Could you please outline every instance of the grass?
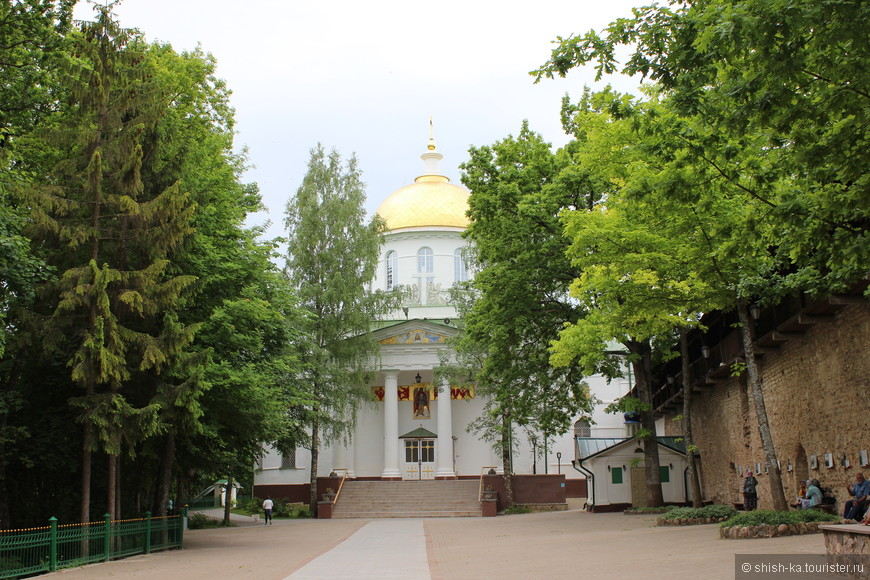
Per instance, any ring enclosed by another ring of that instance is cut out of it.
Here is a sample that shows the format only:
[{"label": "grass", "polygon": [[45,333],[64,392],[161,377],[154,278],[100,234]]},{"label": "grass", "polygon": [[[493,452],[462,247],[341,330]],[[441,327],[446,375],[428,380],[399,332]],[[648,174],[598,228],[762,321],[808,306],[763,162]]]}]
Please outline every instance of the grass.
[{"label": "grass", "polygon": [[709,518],[718,519],[734,517],[737,512],[732,506],[718,505],[713,504],[699,508],[685,507],[676,507],[668,511],[660,517],[666,520],[689,519],[705,519]]},{"label": "grass", "polygon": [[752,526],[765,524],[770,525],[793,524],[804,522],[819,522],[826,523],[839,522],[840,518],[836,515],[817,510],[808,510],[789,511],[757,510],[740,513],[721,523],[719,527]]}]

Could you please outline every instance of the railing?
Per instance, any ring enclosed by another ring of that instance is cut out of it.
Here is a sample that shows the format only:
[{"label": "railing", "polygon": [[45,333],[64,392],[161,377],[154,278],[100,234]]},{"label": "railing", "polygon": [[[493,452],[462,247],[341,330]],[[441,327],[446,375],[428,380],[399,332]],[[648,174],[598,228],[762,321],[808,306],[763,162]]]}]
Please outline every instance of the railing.
[{"label": "railing", "polygon": [[497,469],[497,466],[485,466],[481,468],[480,477],[479,492],[478,501],[481,502],[483,501],[483,494],[484,474],[485,476],[484,470],[488,471]]},{"label": "railing", "polygon": [[340,482],[334,499],[333,500],[333,504],[337,504],[339,498],[345,481],[347,477],[348,468],[336,468],[332,470],[335,472],[340,471],[344,471]]},{"label": "railing", "polygon": [[107,513],[105,521],[80,524],[58,525],[56,518],[49,518],[50,525],[34,528],[0,531],[0,578],[9,578],[55,571],[63,568],[76,567],[95,562],[102,562],[138,554],[147,554],[159,549],[182,548],[184,523],[186,519],[186,511],[182,509],[182,515],[153,518],[146,512],[146,518],[111,521]]}]

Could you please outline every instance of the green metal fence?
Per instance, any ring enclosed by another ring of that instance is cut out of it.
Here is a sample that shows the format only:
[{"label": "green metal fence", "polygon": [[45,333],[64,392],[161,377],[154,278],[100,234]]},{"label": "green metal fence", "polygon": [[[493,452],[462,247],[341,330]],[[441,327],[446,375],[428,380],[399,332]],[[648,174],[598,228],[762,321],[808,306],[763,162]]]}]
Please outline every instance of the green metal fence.
[{"label": "green metal fence", "polygon": [[107,561],[137,554],[147,554],[153,551],[182,547],[186,509],[180,515],[152,518],[148,511],[145,518],[111,521],[107,513],[105,521],[80,524],[58,525],[56,518],[50,518],[50,526],[18,530],[0,531],[0,578],[19,578],[53,571],[63,568],[76,567],[91,563]]}]

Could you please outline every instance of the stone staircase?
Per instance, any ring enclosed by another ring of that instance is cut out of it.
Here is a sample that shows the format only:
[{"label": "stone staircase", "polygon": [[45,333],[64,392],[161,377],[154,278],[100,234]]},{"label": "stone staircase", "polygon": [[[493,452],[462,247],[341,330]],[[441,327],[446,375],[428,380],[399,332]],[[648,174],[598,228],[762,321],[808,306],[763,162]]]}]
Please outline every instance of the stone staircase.
[{"label": "stone staircase", "polygon": [[418,518],[441,517],[482,517],[481,505],[478,500],[479,480],[433,480],[411,481],[358,481],[346,480],[333,510],[332,518]]}]

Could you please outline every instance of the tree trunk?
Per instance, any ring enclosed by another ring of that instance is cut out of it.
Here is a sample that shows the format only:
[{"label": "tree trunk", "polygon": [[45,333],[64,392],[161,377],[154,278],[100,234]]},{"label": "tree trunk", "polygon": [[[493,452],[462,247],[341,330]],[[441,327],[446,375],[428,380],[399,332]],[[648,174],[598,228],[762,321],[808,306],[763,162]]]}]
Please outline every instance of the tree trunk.
[{"label": "tree trunk", "polygon": [[186,478],[180,473],[179,473],[176,484],[176,507],[180,509],[181,508],[187,506],[186,487]]},{"label": "tree trunk", "polygon": [[754,347],[751,324],[749,318],[745,301],[739,300],[737,304],[738,315],[741,326],[741,334],[745,353],[746,365],[751,396],[755,405],[760,435],[768,469],[771,497],[775,511],[785,511],[789,509],[783,490],[781,474],[777,461],[777,457],[769,425],[764,398],[762,382],[754,354]]},{"label": "tree trunk", "polygon": [[694,508],[701,508],[703,504],[700,480],[695,457],[695,447],[692,431],[692,409],[693,383],[689,361],[687,331],[686,327],[680,327],[680,346],[682,366],[683,412],[683,437],[687,453],[689,479],[692,492],[692,503]]},{"label": "tree trunk", "polygon": [[171,484],[172,467],[174,459],[175,438],[173,434],[169,433],[166,438],[158,483],[157,498],[153,511],[158,517],[167,515],[167,510],[170,492]]},{"label": "tree trunk", "polygon": [[116,481],[115,494],[114,513],[118,519],[122,519],[122,493],[123,489],[122,484],[122,463],[121,459],[122,455],[120,451],[116,459],[116,475],[115,479]]},{"label": "tree trunk", "polygon": [[644,444],[644,461],[647,496],[648,505],[652,507],[662,506],[664,502],[662,492],[658,444],[652,405],[651,370],[651,346],[649,341],[629,341],[626,345],[632,354],[637,355],[637,359],[632,362],[635,374],[638,398],[643,405],[640,415],[641,428],[644,432],[642,439]]},{"label": "tree trunk", "polygon": [[[0,437],[0,530],[7,530],[11,528],[10,521],[11,517],[10,514],[8,494],[8,489],[6,475],[7,471],[6,450],[6,437]],[[8,414],[5,412],[0,415],[0,434],[5,433],[8,421]]]},{"label": "tree trunk", "polygon": [[317,475],[319,455],[319,419],[316,418],[312,423],[311,446],[310,493],[309,499],[310,501],[310,511],[313,517],[317,517],[317,503],[318,497],[317,482],[318,478]]},{"label": "tree trunk", "polygon": [[514,504],[513,494],[511,440],[511,428],[510,411],[503,409],[502,416],[502,458],[504,478],[505,500],[504,508],[509,507]]},{"label": "tree trunk", "polygon": [[91,469],[92,463],[91,443],[92,435],[92,425],[85,423],[84,428],[82,450],[82,469],[81,492],[80,515],[81,523],[86,523],[90,522]]},{"label": "tree trunk", "polygon": [[109,453],[108,458],[107,489],[107,512],[112,520],[116,520],[115,499],[117,479],[117,473],[118,455]]},{"label": "tree trunk", "polygon": [[232,505],[231,506],[232,491],[234,483],[232,474],[230,473],[227,478],[227,484],[225,492],[224,507],[224,516],[223,521],[225,526],[229,526],[230,522],[230,517]]}]

